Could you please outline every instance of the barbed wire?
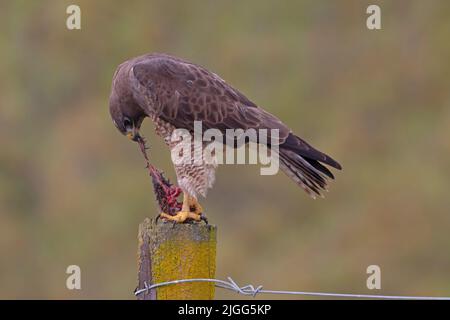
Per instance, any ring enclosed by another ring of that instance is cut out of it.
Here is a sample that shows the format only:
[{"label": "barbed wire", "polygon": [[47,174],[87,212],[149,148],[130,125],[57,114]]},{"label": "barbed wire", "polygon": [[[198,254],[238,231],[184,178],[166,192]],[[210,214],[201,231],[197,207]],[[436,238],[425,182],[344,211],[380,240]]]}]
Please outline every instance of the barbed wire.
[{"label": "barbed wire", "polygon": [[133,293],[137,296],[143,293],[160,287],[185,283],[200,282],[207,282],[214,283],[216,287],[233,291],[242,295],[255,297],[258,294],[268,294],[289,295],[312,296],[323,297],[346,298],[380,299],[399,300],[450,300],[450,297],[415,296],[384,295],[358,294],[336,293],[317,292],[295,291],[273,290],[265,290],[262,285],[255,287],[251,284],[240,287],[231,277],[227,277],[228,281],[216,279],[200,278],[176,280],[158,283],[157,284],[149,285],[144,281],[144,288],[138,289]]}]

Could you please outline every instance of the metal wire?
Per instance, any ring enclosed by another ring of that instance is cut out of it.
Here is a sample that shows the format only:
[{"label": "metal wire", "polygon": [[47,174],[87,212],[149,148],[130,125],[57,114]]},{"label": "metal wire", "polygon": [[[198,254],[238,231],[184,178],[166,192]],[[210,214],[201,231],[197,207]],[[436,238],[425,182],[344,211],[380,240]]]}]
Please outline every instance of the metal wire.
[{"label": "metal wire", "polygon": [[450,297],[413,296],[383,295],[357,294],[335,293],[314,292],[296,291],[291,291],[265,290],[261,285],[255,288],[253,285],[247,285],[242,287],[238,286],[234,280],[230,277],[228,277],[228,282],[223,280],[202,278],[175,280],[149,285],[144,281],[144,288],[136,290],[134,294],[136,296],[153,289],[164,286],[173,285],[184,283],[201,282],[206,282],[215,283],[215,286],[221,288],[233,291],[239,294],[255,297],[258,294],[268,294],[289,295],[312,296],[324,297],[345,298],[381,299],[394,300],[450,300]]}]

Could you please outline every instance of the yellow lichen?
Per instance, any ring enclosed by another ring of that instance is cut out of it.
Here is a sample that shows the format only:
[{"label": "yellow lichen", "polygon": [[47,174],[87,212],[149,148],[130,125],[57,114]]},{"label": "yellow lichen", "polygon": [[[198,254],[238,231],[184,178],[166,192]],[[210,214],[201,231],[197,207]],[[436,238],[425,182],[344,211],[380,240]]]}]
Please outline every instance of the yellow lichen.
[{"label": "yellow lichen", "polygon": [[[182,279],[205,278],[214,278],[215,274],[216,246],[216,231],[215,227],[194,225],[178,225],[173,229],[158,226],[153,226],[153,235],[157,234],[152,240],[152,264],[151,269],[153,283],[159,283],[169,281]],[[193,283],[186,283],[166,286],[157,288],[157,300],[180,299],[213,299],[214,295],[215,287],[213,283],[203,282],[197,282]]]}]

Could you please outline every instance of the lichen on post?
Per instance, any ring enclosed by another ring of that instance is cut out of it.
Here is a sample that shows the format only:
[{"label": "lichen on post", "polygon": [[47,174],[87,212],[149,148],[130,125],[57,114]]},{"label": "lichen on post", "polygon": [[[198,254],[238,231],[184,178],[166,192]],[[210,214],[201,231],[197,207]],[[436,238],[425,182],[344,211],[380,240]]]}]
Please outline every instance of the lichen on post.
[{"label": "lichen on post", "polygon": [[[145,288],[145,283],[152,284],[183,279],[206,278],[214,278],[216,266],[216,239],[217,227],[200,223],[191,223],[176,224],[160,221],[156,222],[147,218],[139,225],[138,274],[139,288]],[[166,300],[178,299],[182,300],[199,299],[207,300],[213,299],[215,290],[214,283],[204,282],[193,282],[164,286],[138,296],[139,299]]]}]

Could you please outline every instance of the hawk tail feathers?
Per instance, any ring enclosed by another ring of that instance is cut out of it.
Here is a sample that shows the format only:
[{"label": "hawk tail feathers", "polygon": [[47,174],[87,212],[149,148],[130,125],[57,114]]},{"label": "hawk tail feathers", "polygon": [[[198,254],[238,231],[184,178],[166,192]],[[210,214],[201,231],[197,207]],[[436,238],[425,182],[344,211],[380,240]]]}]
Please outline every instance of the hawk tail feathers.
[{"label": "hawk tail feathers", "polygon": [[312,160],[316,160],[335,168],[341,170],[342,168],[340,164],[329,156],[321,152],[310,145],[305,141],[299,137],[292,133],[290,133],[283,144],[280,147],[294,151],[297,154],[305,158]]},{"label": "hawk tail feathers", "polygon": [[280,167],[283,172],[301,187],[302,187],[309,196],[313,198],[319,197],[323,197],[323,190],[327,191],[328,179],[334,179],[333,174],[324,166],[316,160],[300,155],[291,150],[281,147],[279,152],[280,158]]}]

